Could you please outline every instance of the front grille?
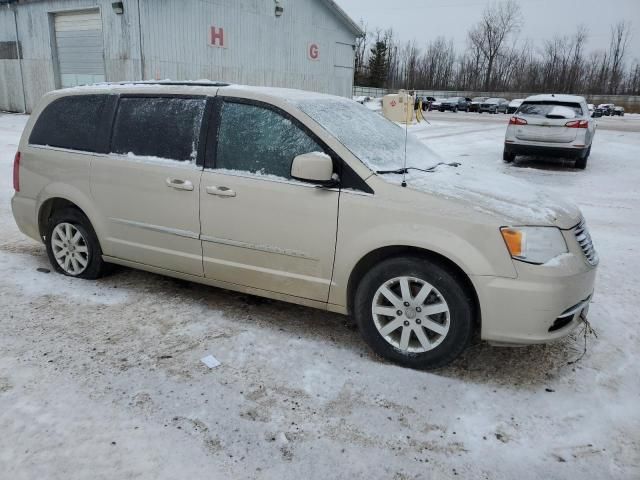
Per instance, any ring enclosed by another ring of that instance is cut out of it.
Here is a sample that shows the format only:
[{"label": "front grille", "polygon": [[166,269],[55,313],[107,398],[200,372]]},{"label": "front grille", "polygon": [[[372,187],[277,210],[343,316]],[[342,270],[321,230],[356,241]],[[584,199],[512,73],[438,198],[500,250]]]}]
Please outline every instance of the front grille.
[{"label": "front grille", "polygon": [[599,259],[586,225],[584,218],[574,230],[576,239],[582,250],[588,263],[593,266],[597,265]]}]

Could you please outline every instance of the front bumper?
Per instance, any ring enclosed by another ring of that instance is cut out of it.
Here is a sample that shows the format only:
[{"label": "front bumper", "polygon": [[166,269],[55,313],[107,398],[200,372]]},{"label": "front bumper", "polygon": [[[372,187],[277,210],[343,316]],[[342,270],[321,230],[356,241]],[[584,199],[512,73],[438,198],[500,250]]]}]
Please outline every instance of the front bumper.
[{"label": "front bumper", "polygon": [[[471,277],[479,297],[482,319],[481,338],[493,343],[519,345],[549,342],[566,336],[581,323],[581,315],[586,315],[593,295],[597,268],[589,265],[584,256],[574,245],[571,253],[563,256],[561,262],[544,265],[533,265],[515,261],[517,278],[509,278],[485,276]],[[570,235],[564,235],[569,244]]]}]

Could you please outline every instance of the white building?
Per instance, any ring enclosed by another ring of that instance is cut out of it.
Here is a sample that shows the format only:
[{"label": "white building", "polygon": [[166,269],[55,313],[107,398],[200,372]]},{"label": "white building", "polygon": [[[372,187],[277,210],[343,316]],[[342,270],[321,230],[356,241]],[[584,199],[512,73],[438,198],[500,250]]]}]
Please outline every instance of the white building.
[{"label": "white building", "polygon": [[118,2],[107,0],[0,0],[0,110],[30,111],[43,93],[57,88],[106,81],[161,79],[185,80],[208,79],[236,83],[297,88],[350,96],[352,90],[355,40],[361,33],[359,27],[331,0],[125,0]]}]

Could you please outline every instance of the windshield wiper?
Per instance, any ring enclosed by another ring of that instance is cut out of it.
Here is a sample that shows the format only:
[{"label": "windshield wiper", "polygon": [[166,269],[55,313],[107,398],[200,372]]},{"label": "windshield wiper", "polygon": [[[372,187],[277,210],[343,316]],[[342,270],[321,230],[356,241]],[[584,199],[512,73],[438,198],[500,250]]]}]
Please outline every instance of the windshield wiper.
[{"label": "windshield wiper", "polygon": [[445,162],[439,162],[432,166],[425,169],[416,167],[409,167],[391,170],[378,170],[374,173],[379,174],[405,174],[409,172],[409,170],[415,170],[430,173],[434,171],[437,167],[441,165],[445,165],[453,167],[457,167],[461,165],[460,163],[456,162],[447,163]]}]

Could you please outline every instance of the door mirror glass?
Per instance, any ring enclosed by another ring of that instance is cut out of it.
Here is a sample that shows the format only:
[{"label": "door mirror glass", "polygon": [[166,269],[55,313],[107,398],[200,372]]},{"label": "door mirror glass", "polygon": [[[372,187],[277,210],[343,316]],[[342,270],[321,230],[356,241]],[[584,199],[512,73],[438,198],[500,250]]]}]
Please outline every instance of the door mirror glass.
[{"label": "door mirror glass", "polygon": [[333,163],[331,157],[321,152],[312,152],[296,156],[293,160],[291,168],[291,177],[295,179],[305,181],[322,184],[333,182]]}]

